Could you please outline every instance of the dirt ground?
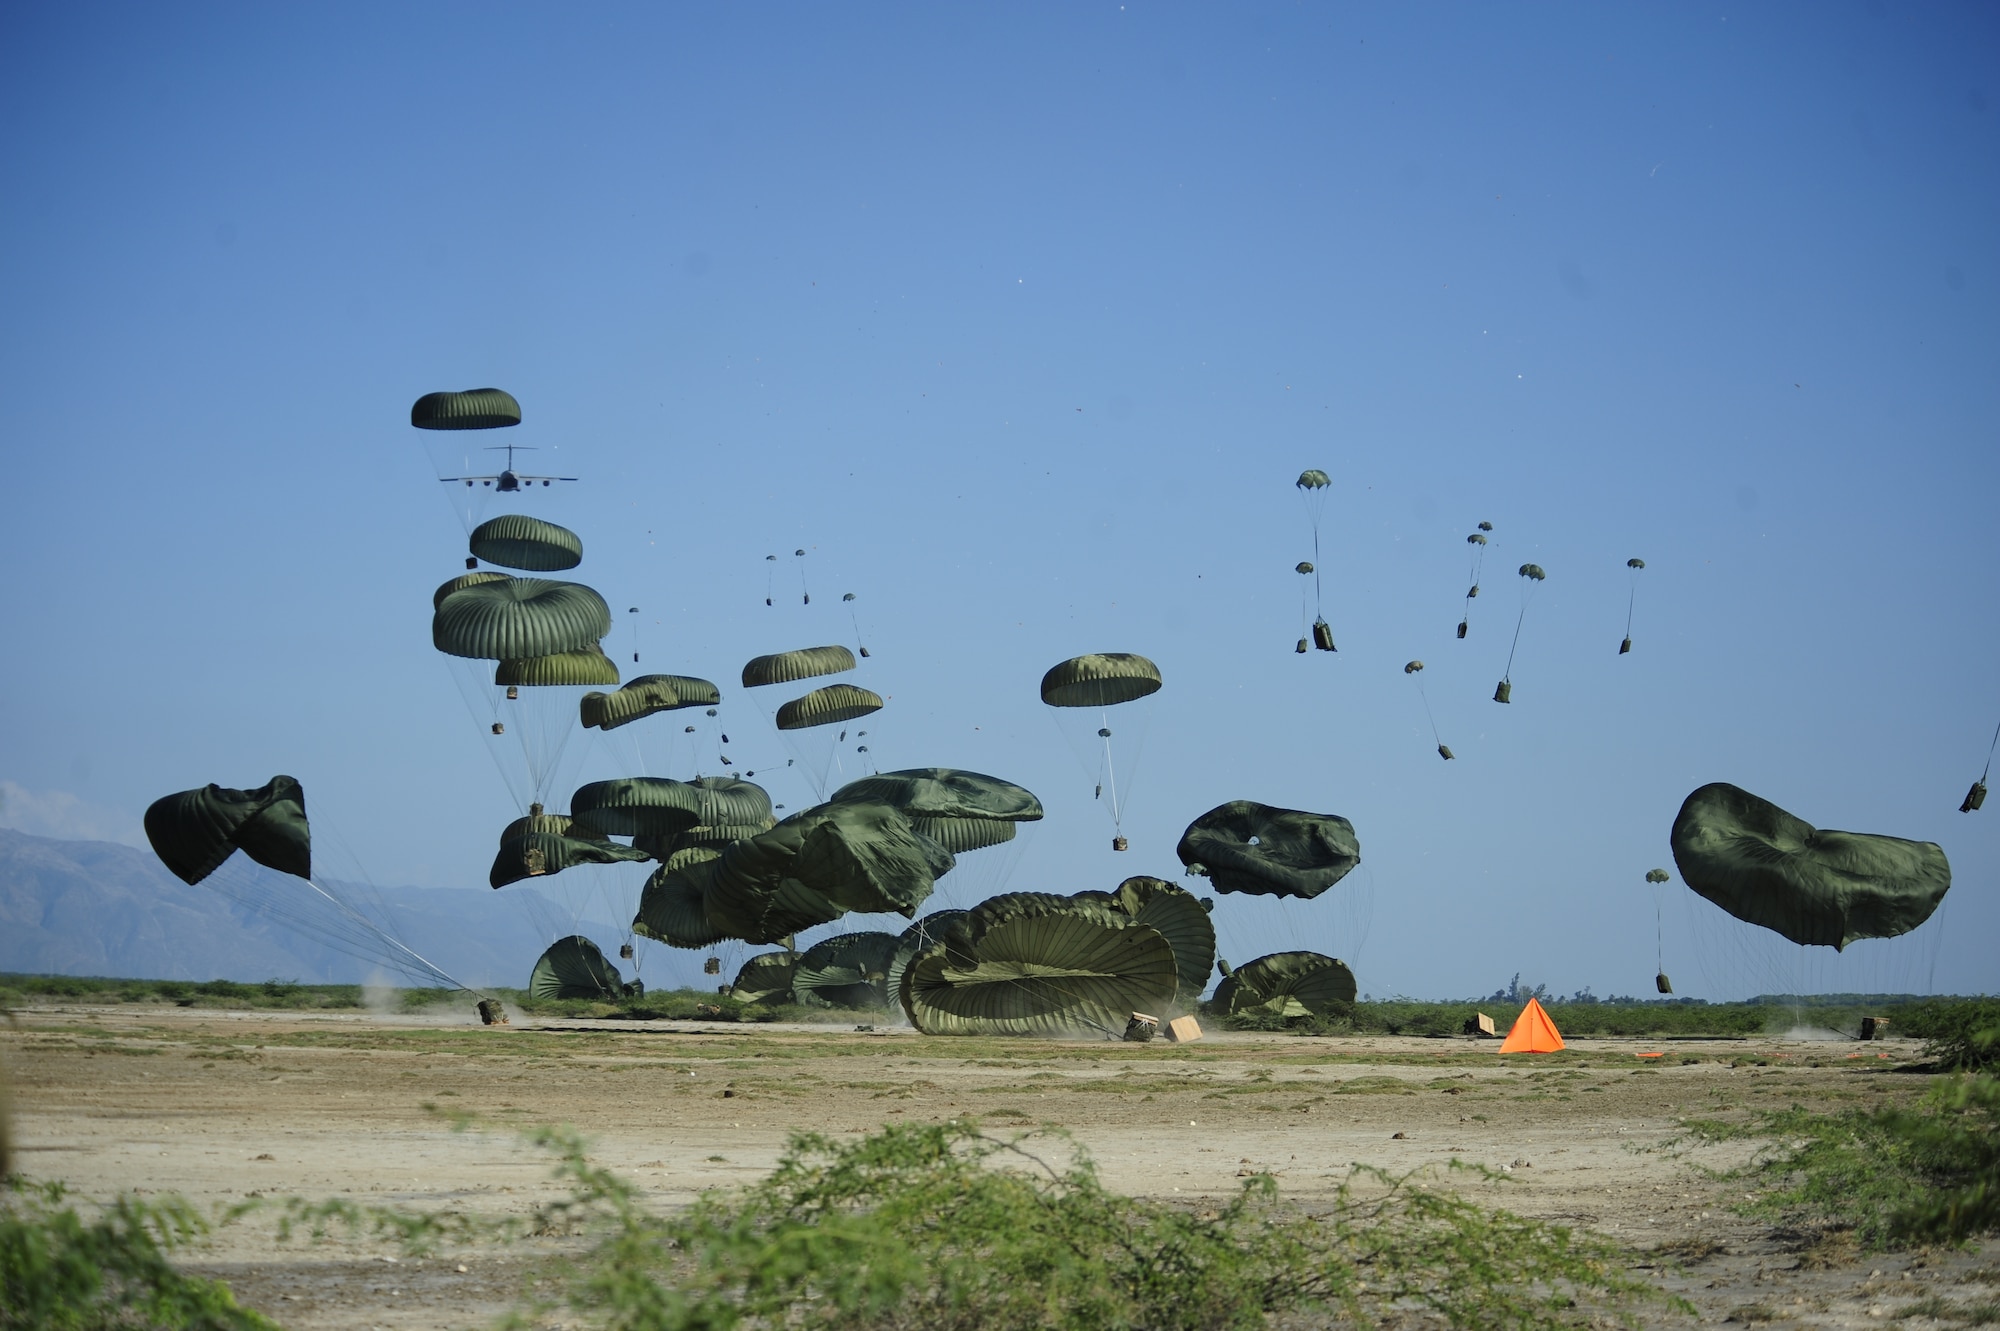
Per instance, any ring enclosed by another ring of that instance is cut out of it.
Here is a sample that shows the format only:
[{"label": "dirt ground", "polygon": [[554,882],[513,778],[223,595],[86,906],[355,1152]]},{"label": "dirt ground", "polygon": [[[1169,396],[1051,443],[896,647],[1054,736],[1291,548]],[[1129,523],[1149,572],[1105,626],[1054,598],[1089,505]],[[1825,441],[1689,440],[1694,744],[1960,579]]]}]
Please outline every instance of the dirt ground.
[{"label": "dirt ground", "polygon": [[[794,1129],[857,1134],[888,1124],[976,1115],[990,1127],[1058,1124],[1088,1150],[1112,1189],[1191,1200],[1231,1195],[1249,1172],[1273,1171],[1286,1195],[1307,1200],[1330,1189],[1353,1161],[1401,1172],[1461,1159],[1501,1170],[1502,1182],[1465,1181],[1462,1190],[1484,1202],[1598,1231],[1633,1248],[1636,1261],[1700,1308],[1700,1321],[1801,1327],[1954,1326],[2000,1298],[2000,1243],[1965,1252],[1863,1257],[1832,1247],[1806,1249],[1733,1212],[1742,1188],[1712,1175],[1747,1158],[1749,1145],[1673,1146],[1684,1120],[1797,1104],[1826,1109],[1908,1100],[1925,1089],[1909,1046],[1773,1040],[1576,1041],[1562,1055],[1498,1058],[1490,1041],[1220,1034],[1189,1045],[925,1038],[906,1029],[550,1021],[483,1030],[456,1013],[429,1018],[145,1008],[30,1008],[0,1038],[13,1084],[23,1171],[102,1198],[121,1190],[181,1194],[205,1207],[286,1194],[524,1214],[553,1192],[546,1159],[521,1141],[515,1126],[570,1123],[589,1137],[596,1158],[649,1188],[665,1208],[766,1172]],[[269,1224],[256,1220],[228,1228],[189,1265],[227,1279],[245,1302],[293,1329],[487,1327],[532,1281],[549,1243],[459,1250],[420,1260],[369,1242],[276,1243]],[[476,1113],[487,1128],[456,1133],[438,1111]],[[1932,1297],[1961,1316],[1945,1320],[1908,1311]]]}]

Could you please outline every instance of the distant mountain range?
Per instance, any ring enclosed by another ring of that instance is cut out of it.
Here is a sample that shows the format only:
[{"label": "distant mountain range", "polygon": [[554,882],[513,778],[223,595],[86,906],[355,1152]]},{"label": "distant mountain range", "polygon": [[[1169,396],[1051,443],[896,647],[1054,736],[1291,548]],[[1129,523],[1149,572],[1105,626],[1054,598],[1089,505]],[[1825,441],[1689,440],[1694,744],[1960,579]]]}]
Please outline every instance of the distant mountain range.
[{"label": "distant mountain range", "polygon": [[[159,979],[260,981],[275,978],[310,983],[414,983],[367,956],[368,946],[341,948],[341,913],[302,882],[245,865],[240,856],[212,879],[190,887],[168,872],[151,853],[113,842],[56,840],[0,828],[0,971]],[[333,893],[385,926],[412,949],[467,986],[523,986],[560,910],[532,890],[378,888],[328,883]],[[584,923],[579,930],[615,947],[617,931]],[[264,906],[245,904],[244,896],[266,895]]]}]

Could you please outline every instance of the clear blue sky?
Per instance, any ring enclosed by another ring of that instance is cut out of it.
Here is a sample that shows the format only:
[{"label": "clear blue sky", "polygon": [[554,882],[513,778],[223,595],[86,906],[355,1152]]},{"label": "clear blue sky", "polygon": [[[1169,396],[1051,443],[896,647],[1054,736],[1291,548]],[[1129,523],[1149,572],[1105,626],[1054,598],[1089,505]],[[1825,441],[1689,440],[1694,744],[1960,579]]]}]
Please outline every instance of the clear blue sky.
[{"label": "clear blue sky", "polygon": [[[1646,886],[1682,796],[1709,780],[1737,782],[1821,825],[1939,840],[1956,869],[1944,920],[1870,960],[1802,963],[1815,982],[2000,988],[2000,807],[1956,813],[2000,716],[1994,504],[2000,212],[2000,16],[1988,5],[1099,5],[12,6],[0,18],[0,560],[0,769],[15,826],[123,829],[161,792],[293,773],[378,882],[478,884],[512,804],[427,634],[430,589],[461,566],[464,539],[406,411],[421,392],[497,383],[521,399],[527,423],[505,436],[586,479],[536,508],[584,537],[583,579],[642,615],[646,664],[723,683],[743,766],[783,753],[734,676],[750,654],[850,637],[839,593],[861,597],[881,766],[967,765],[1029,784],[1049,809],[1008,886],[1070,891],[1178,869],[1171,846],[1189,818],[1230,797],[1346,814],[1360,830],[1365,867],[1315,904],[1220,903],[1226,956],[1304,945],[1351,957],[1371,993],[1483,993],[1518,971],[1563,991],[1644,992],[1656,960]],[[1121,854],[1034,686],[1049,663],[1085,650],[1143,651],[1164,668]],[[1714,997],[1769,987],[1768,957],[1706,925],[1674,887],[1664,953],[1682,991]],[[1322,561],[1339,654],[1294,655],[1307,528],[1291,480],[1306,466],[1332,474]],[[765,553],[810,547],[815,606],[764,607]],[[1512,706],[1494,705],[1524,559],[1549,571],[1523,632]],[[1471,637],[1456,641],[1472,523],[1497,524]],[[1416,656],[1454,763],[1439,762],[1402,662]],[[1632,555],[1645,558],[1631,656],[1617,657]]]}]

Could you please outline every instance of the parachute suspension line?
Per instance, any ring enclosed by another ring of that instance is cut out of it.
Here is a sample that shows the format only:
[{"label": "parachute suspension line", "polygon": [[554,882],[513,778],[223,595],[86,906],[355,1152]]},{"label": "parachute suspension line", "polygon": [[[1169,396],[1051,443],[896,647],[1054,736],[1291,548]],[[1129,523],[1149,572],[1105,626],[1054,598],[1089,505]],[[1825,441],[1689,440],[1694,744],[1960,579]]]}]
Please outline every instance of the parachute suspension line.
[{"label": "parachute suspension line", "polygon": [[1122,834],[1122,814],[1116,782],[1116,776],[1110,739],[1111,734],[1108,722],[1108,709],[1100,712],[1101,719],[1100,734],[1102,741],[1102,762],[1101,769],[1105,777],[1105,784],[1111,795],[1109,805],[1114,823],[1114,831]]},{"label": "parachute suspension line", "polygon": [[1430,726],[1433,731],[1434,742],[1442,747],[1442,740],[1435,723],[1434,716],[1428,703],[1427,692],[1420,676],[1417,681],[1420,694]]},{"label": "parachute suspension line", "polygon": [[400,957],[407,957],[418,969],[415,973],[442,980],[445,987],[458,991],[470,992],[466,986],[403,942],[385,931],[312,879],[304,879],[310,887],[346,917],[389,948],[391,955],[386,959],[408,973],[410,965],[400,961]]},{"label": "parachute suspension line", "polygon": [[2000,725],[1996,725],[1996,729],[1993,740],[1989,743],[1989,754],[1980,779],[1982,785],[1986,780],[1990,773],[1991,765],[1996,748],[2000,748]]},{"label": "parachute suspension line", "polygon": [[1533,580],[1529,580],[1523,590],[1521,607],[1506,666],[1503,672],[1503,682],[1511,680],[1511,666],[1518,646],[1518,642],[1525,619],[1525,614],[1533,595],[1534,585]]},{"label": "parachute suspension line", "polygon": [[1628,620],[1624,638],[1630,641],[1636,597],[1636,569],[1632,574],[1630,592],[1628,596]]},{"label": "parachute suspension line", "polygon": [[806,571],[804,560],[806,555],[805,548],[795,549],[795,558],[799,561],[797,566],[799,570],[802,599],[802,604],[810,606],[810,596],[807,584]]}]

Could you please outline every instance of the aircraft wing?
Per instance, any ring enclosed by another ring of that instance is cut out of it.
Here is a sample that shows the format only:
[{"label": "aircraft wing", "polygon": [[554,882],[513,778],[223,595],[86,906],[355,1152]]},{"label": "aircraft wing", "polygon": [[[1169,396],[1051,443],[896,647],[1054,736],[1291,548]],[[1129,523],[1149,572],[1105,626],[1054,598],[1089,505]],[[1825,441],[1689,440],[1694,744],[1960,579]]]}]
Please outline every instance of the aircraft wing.
[{"label": "aircraft wing", "polygon": [[580,479],[575,477],[529,475],[516,473],[517,479],[524,483],[531,482],[549,482],[553,481],[574,482]]},{"label": "aircraft wing", "polygon": [[497,475],[486,476],[446,477],[439,478],[442,483],[463,483],[470,484],[476,482],[496,482],[501,478]]}]

